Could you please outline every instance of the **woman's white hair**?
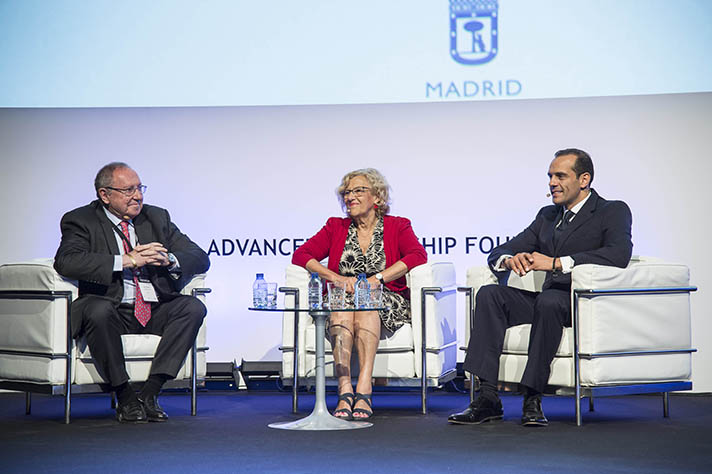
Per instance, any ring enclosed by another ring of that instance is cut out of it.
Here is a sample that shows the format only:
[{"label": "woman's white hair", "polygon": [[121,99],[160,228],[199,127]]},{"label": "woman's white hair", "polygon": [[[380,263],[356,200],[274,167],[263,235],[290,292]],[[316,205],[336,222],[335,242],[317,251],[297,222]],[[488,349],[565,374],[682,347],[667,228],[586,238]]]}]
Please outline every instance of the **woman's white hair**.
[{"label": "woman's white hair", "polygon": [[390,186],[383,175],[377,170],[373,168],[365,168],[352,171],[343,176],[341,183],[337,189],[337,195],[343,210],[346,211],[345,203],[343,197],[343,193],[352,179],[358,176],[364,177],[369,182],[371,194],[376,198],[377,207],[376,212],[379,217],[388,214],[390,210]]}]

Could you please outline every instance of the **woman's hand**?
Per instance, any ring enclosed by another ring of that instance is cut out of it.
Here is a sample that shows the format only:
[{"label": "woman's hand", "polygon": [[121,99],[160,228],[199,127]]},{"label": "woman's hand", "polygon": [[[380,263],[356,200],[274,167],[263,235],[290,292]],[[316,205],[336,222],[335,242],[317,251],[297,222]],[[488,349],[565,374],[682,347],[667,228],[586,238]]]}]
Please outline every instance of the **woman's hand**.
[{"label": "woman's hand", "polygon": [[340,275],[336,275],[332,281],[337,282],[344,284],[345,289],[347,293],[354,293],[354,286],[358,278],[353,277],[349,277]]}]

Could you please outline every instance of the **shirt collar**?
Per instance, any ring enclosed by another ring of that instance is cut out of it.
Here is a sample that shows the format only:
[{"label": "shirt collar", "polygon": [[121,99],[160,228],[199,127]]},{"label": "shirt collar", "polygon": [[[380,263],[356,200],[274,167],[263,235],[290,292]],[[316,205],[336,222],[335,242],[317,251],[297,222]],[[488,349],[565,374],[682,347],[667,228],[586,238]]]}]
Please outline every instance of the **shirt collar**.
[{"label": "shirt collar", "polygon": [[[106,215],[109,219],[115,226],[119,226],[122,221],[123,220],[113,214],[105,207],[103,207],[103,209]],[[133,226],[133,224],[132,220],[128,220],[129,225]]]},{"label": "shirt collar", "polygon": [[[591,196],[592,194],[590,190],[587,196],[581,201],[574,206],[574,207],[570,209],[576,216],[587,201]],[[565,209],[564,214],[566,211]]]}]

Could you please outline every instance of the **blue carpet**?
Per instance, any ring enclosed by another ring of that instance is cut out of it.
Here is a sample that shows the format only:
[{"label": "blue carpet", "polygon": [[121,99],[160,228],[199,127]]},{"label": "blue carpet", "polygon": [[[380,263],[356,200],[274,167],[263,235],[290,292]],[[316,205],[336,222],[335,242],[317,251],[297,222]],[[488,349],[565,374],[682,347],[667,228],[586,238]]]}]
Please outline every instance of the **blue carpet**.
[{"label": "blue carpet", "polygon": [[[634,396],[596,399],[596,411],[589,413],[584,400],[584,426],[575,426],[572,398],[546,397],[543,406],[551,425],[546,428],[524,428],[518,425],[522,397],[504,394],[505,421],[477,426],[448,426],[446,416],[467,406],[467,395],[437,391],[429,396],[429,415],[419,415],[419,393],[375,393],[374,406],[377,414],[372,428],[349,431],[313,432],[291,432],[267,428],[267,423],[294,420],[310,413],[315,396],[305,394],[300,397],[300,415],[292,415],[290,395],[272,392],[208,392],[199,394],[197,418],[189,416],[189,397],[184,394],[163,394],[161,402],[171,418],[164,424],[122,425],[114,421],[108,395],[74,396],[72,424],[64,426],[62,398],[34,395],[32,415],[25,416],[23,394],[0,393],[0,473],[107,473],[308,472],[328,471],[370,473],[480,472],[503,473],[522,472],[631,473],[712,472],[712,396],[671,396],[671,418],[663,418],[661,396]],[[335,395],[326,397],[330,408],[336,404]]]}]

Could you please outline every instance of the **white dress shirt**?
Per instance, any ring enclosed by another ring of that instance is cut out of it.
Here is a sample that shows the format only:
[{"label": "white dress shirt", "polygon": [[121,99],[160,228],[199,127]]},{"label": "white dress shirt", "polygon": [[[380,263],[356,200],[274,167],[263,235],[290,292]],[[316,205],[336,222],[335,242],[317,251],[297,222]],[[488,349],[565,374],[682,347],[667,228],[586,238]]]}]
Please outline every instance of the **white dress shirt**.
[{"label": "white dress shirt", "polygon": [[[120,227],[121,219],[113,214],[104,206],[104,211],[111,222],[115,225],[118,232],[114,231],[114,235],[119,249],[119,255],[115,255],[114,262],[113,271],[123,273],[123,277],[124,291],[121,303],[134,304],[135,296],[135,285],[133,277],[133,270],[129,268],[123,269],[124,241],[118,233],[122,232]],[[133,248],[137,245],[137,241],[133,223],[130,219],[128,222],[129,240]]]}]

